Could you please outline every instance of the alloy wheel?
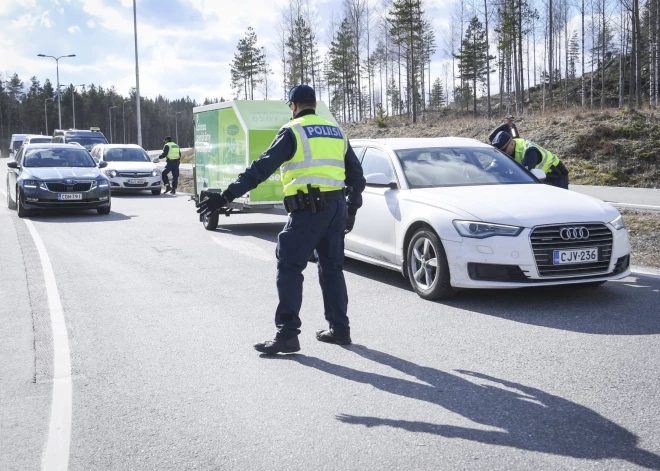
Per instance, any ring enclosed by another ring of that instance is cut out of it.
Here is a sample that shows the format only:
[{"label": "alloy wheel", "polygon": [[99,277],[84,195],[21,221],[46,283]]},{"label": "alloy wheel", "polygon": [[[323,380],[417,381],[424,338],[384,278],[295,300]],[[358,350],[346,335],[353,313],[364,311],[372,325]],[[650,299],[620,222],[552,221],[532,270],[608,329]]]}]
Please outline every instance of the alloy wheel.
[{"label": "alloy wheel", "polygon": [[438,266],[437,255],[431,241],[425,237],[421,237],[415,241],[412,251],[413,256],[410,260],[414,281],[420,289],[429,290],[434,284],[438,275]]}]

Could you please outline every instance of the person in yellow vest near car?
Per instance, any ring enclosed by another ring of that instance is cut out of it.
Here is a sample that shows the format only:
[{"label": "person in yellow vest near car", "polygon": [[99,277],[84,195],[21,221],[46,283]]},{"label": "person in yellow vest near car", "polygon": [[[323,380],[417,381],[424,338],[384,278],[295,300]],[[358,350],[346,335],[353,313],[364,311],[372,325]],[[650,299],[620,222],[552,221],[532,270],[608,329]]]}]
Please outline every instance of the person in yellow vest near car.
[{"label": "person in yellow vest near car", "polygon": [[[165,193],[171,192],[174,196],[178,185],[179,169],[181,154],[179,146],[171,140],[170,135],[164,138],[164,145],[162,153],[158,158],[161,159],[166,157],[166,165],[162,173],[162,181],[166,186]],[[171,171],[172,175],[172,185],[170,187],[168,175]]]},{"label": "person in yellow vest near car", "polygon": [[357,211],[361,204],[365,181],[361,165],[341,128],[315,114],[316,98],[314,90],[307,85],[299,85],[290,90],[288,103],[294,118],[282,127],[268,150],[221,193],[202,192],[197,208],[202,217],[209,216],[267,179],[279,168],[285,196],[284,202],[289,218],[278,238],[276,254],[277,260],[277,276],[276,281],[279,300],[275,315],[276,332],[275,339],[255,344],[254,348],[263,354],[292,353],[300,350],[299,336],[301,324],[300,315],[303,287],[303,272],[311,255],[315,250],[318,260],[318,271],[328,328],[316,332],[316,339],[322,342],[344,345],[351,343],[349,320],[347,316],[348,297],[343,271],[344,247],[344,235],[352,230]]},{"label": "person in yellow vest near car", "polygon": [[546,173],[546,181],[554,186],[566,189],[568,189],[568,171],[565,166],[556,155],[529,140],[518,138],[514,138],[508,133],[501,131],[497,135],[493,141],[492,145],[510,156],[517,162],[525,167],[529,170],[536,168],[541,170]]}]

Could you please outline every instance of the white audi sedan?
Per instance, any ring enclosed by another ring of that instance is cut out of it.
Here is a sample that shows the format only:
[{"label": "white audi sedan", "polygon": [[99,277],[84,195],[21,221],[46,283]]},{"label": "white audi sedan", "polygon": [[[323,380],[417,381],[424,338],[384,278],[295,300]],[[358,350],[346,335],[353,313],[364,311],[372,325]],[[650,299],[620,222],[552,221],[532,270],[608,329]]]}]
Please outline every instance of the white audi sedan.
[{"label": "white audi sedan", "polygon": [[535,169],[532,174],[495,148],[473,139],[451,138],[350,140],[362,164],[367,184],[353,230],[345,237],[345,256],[403,272],[415,290],[423,299],[440,299],[450,297],[457,288],[512,288],[582,283],[597,284],[629,275],[630,246],[627,231],[620,213],[611,205],[585,195],[543,184],[544,173]]},{"label": "white audi sedan", "polygon": [[132,144],[98,144],[89,153],[99,162],[105,161],[109,165],[103,170],[109,180],[111,191],[128,191],[132,192],[144,190],[149,190],[154,195],[159,195],[161,191],[161,172],[142,147]]}]

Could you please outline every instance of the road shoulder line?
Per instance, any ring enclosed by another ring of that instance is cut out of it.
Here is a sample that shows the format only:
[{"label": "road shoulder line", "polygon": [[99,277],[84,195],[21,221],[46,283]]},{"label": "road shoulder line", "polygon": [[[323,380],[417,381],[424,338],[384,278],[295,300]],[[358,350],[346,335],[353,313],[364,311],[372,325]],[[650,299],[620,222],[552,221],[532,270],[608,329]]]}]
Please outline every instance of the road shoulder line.
[{"label": "road shoulder line", "polygon": [[72,411],[72,389],[70,352],[67,328],[54,273],[47,251],[32,221],[24,220],[36,246],[42,265],[51,320],[53,351],[53,381],[50,422],[47,443],[42,459],[42,470],[64,470],[68,468],[71,433]]}]

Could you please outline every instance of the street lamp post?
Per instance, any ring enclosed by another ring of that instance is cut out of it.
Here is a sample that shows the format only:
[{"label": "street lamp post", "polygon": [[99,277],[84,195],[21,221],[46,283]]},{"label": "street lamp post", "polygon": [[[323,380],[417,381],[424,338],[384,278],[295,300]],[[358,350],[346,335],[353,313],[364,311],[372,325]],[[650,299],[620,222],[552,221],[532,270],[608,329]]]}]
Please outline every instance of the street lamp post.
[{"label": "street lamp post", "polygon": [[62,129],[61,112],[61,99],[60,95],[59,74],[59,59],[69,57],[76,57],[76,55],[72,54],[58,57],[47,55],[42,54],[38,54],[38,57],[47,57],[52,58],[56,60],[57,80],[57,86],[56,91],[57,89],[58,105],[58,116],[59,128]]},{"label": "street lamp post", "polygon": [[54,101],[54,98],[46,98],[44,102],[45,120],[46,131],[46,135],[49,135],[48,130],[48,124],[47,119],[48,121],[47,112],[47,103],[50,99],[50,101]]},{"label": "street lamp post", "polygon": [[135,52],[135,61],[136,83],[136,110],[137,132],[137,142],[139,146],[142,146],[141,117],[140,102],[139,72],[138,61],[138,50],[137,35],[136,4],[136,0],[133,0],[134,24]]},{"label": "street lamp post", "polygon": [[177,115],[182,113],[180,112],[176,112],[175,115],[175,121],[176,137],[176,141],[177,145],[181,145],[179,144],[178,133],[178,124]]},{"label": "street lamp post", "polygon": [[126,144],[126,136],[125,117],[125,104],[127,103],[131,103],[131,101],[129,100],[127,100],[122,103],[122,111],[123,131],[124,136],[123,140],[123,143]]},{"label": "street lamp post", "polygon": [[72,100],[73,120],[73,129],[76,129],[75,114],[75,94],[77,87],[84,86],[84,84],[79,84],[81,85],[72,85],[73,90],[72,91]]},{"label": "street lamp post", "polygon": [[111,106],[109,109],[109,120],[110,138],[110,142],[113,143],[113,139],[112,122],[112,116],[111,112],[113,108],[117,108],[119,106]]}]

